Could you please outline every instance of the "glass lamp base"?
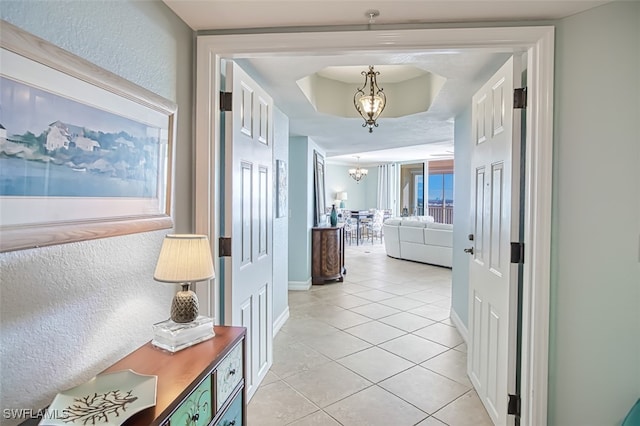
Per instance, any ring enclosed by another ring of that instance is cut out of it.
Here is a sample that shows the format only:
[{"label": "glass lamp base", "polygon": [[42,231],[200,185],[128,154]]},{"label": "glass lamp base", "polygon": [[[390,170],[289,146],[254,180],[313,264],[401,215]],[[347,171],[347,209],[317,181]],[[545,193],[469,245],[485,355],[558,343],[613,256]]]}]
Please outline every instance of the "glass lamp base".
[{"label": "glass lamp base", "polygon": [[194,321],[186,323],[177,323],[169,319],[153,325],[154,337],[151,343],[155,346],[170,352],[176,352],[209,339],[215,336],[213,329],[213,318],[202,316],[198,316]]}]

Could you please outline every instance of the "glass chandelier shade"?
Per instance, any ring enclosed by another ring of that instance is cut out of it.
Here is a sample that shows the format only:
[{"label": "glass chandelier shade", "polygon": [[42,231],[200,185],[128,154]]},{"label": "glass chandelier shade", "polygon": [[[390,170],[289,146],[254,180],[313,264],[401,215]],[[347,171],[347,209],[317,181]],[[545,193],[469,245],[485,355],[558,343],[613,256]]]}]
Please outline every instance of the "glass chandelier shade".
[{"label": "glass chandelier shade", "polygon": [[[365,81],[362,87],[357,89],[354,95],[354,106],[365,122],[362,126],[369,128],[369,132],[372,133],[374,127],[379,127],[376,121],[386,106],[386,96],[382,89],[377,86],[377,77],[380,73],[374,70],[374,66],[369,66],[369,70],[360,73],[365,76]],[[368,94],[364,91],[369,84]]]}]

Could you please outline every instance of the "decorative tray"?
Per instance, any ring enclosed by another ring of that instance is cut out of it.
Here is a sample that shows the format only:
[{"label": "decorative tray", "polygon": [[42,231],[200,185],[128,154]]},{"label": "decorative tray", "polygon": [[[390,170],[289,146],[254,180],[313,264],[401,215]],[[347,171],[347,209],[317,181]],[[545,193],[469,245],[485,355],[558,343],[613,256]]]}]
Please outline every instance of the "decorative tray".
[{"label": "decorative tray", "polygon": [[39,425],[101,425],[116,426],[122,424],[133,415],[144,409],[155,406],[156,400],[157,376],[153,375],[142,375],[130,370],[124,370],[111,373],[100,374],[85,383],[57,394],[47,411],[47,418],[43,418]]}]

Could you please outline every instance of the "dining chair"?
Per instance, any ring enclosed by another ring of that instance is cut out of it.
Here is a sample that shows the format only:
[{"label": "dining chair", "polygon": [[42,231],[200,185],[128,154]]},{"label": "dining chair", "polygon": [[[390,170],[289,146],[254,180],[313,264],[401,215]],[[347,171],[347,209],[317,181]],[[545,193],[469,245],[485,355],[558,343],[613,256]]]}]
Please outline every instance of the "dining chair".
[{"label": "dining chair", "polygon": [[348,240],[351,246],[354,235],[354,231],[356,230],[354,220],[351,216],[351,210],[342,209],[342,218],[341,218],[344,223],[343,227],[345,235],[345,239],[349,239]]},{"label": "dining chair", "polygon": [[374,210],[373,217],[367,225],[367,236],[369,240],[370,238],[372,245],[375,238],[379,238],[381,243],[382,243],[383,236],[384,210]]}]

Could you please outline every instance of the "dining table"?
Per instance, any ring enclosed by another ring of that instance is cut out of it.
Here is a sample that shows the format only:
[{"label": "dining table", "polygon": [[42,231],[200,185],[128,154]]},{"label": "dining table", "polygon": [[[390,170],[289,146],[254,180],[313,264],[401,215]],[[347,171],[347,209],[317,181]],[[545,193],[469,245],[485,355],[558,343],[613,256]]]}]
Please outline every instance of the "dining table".
[{"label": "dining table", "polygon": [[357,223],[356,230],[356,243],[358,246],[361,239],[362,219],[373,219],[373,212],[366,210],[351,210],[351,218],[355,218]]}]

